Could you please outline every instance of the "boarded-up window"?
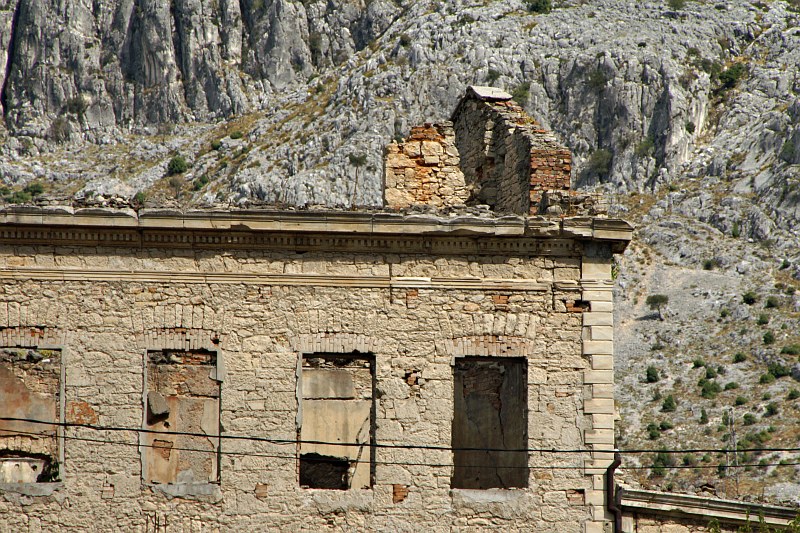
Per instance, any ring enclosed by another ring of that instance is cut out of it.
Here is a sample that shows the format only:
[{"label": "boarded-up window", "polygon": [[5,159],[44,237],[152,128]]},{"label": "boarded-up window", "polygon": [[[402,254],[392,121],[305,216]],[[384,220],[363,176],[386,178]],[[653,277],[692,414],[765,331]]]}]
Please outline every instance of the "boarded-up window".
[{"label": "boarded-up window", "polygon": [[[351,355],[335,354],[311,354],[303,357],[302,363],[300,389],[302,394],[299,458],[300,485],[305,487],[342,490],[371,487],[373,478],[374,450],[372,446],[374,438],[374,358],[356,354]],[[358,444],[354,446],[339,445],[334,443]]]},{"label": "boarded-up window", "polygon": [[[60,422],[61,376],[61,351],[32,348],[0,348],[0,417],[22,419],[17,421],[0,420],[0,483],[28,483],[56,481],[59,477],[59,429],[56,423]],[[30,422],[25,420],[42,421],[46,424]]]},{"label": "boarded-up window", "polygon": [[216,365],[216,353],[202,350],[189,351],[179,350],[161,350],[147,352],[147,369],[145,419],[145,428],[167,433],[144,433],[144,481],[162,484],[219,482],[220,389],[219,382],[212,378]]},{"label": "boarded-up window", "polygon": [[454,374],[454,413],[452,435],[454,466],[452,488],[478,489],[524,487],[528,486],[527,445],[527,372],[525,359],[512,358],[467,357],[456,359]]}]

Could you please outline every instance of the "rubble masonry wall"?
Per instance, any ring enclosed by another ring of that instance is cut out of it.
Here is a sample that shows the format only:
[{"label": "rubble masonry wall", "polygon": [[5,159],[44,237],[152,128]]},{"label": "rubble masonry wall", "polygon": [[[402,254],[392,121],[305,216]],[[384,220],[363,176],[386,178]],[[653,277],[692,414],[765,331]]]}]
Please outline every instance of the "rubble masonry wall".
[{"label": "rubble masonry wall", "polygon": [[[445,256],[333,253],[291,253],[244,250],[213,251],[2,246],[0,250],[0,269],[33,268],[23,281],[7,279],[0,286],[0,327],[40,327],[63,342],[67,422],[139,428],[143,420],[143,354],[149,349],[189,347],[216,349],[224,360],[225,376],[220,375],[221,425],[227,433],[293,441],[297,436],[297,368],[302,353],[360,351],[375,354],[375,440],[381,444],[450,446],[453,411],[453,357],[472,355],[527,357],[528,445],[537,449],[606,446],[613,440],[613,392],[611,382],[611,290],[609,258],[593,263],[574,255],[535,257]],[[481,530],[582,532],[604,530],[602,474],[609,459],[600,455],[530,453],[529,488],[479,491],[450,490],[452,454],[446,450],[377,448],[374,487],[366,490],[313,490],[299,487],[295,444],[223,439],[219,489],[201,498],[175,498],[142,484],[140,451],[136,434],[71,427],[66,432],[63,485],[50,496],[27,496],[0,490],[0,515],[10,531],[58,530],[79,524],[98,530],[147,531],[159,524],[169,531],[268,530],[334,531],[338,530],[427,531]],[[450,285],[387,287],[387,276],[449,280]],[[475,288],[462,280],[531,280],[537,287]],[[54,273],[92,274],[94,281],[58,281]],[[215,272],[230,276],[230,282],[206,283],[196,273]],[[345,276],[358,282],[321,283],[330,276]],[[259,282],[252,272],[275,277]]]}]

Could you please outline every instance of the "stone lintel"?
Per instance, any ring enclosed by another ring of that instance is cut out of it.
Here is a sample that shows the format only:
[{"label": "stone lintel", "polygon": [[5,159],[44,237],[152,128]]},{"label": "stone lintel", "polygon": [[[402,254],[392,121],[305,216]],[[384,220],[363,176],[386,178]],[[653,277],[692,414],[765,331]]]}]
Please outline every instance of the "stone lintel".
[{"label": "stone lintel", "polygon": [[474,98],[483,101],[507,101],[512,99],[512,95],[509,94],[501,89],[487,86],[469,86],[467,89],[467,97]]}]

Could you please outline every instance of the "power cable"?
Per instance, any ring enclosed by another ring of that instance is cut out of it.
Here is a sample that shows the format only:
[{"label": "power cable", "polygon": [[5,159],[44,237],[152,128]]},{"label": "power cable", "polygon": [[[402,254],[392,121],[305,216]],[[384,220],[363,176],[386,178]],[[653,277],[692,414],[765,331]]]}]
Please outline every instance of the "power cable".
[{"label": "power cable", "polygon": [[[80,428],[101,431],[131,432],[138,434],[151,434],[167,436],[182,436],[209,439],[225,439],[261,442],[279,445],[290,445],[306,444],[351,447],[368,447],[380,449],[416,449],[453,452],[459,451],[472,452],[537,453],[555,453],[583,454],[598,453],[647,454],[730,453],[731,449],[725,448],[664,449],[567,449],[543,448],[510,449],[478,447],[460,447],[402,444],[366,443],[355,443],[293,439],[278,439],[229,434],[211,435],[204,433],[156,430],[144,428],[101,426],[89,424],[45,421],[32,419],[11,417],[0,417],[0,421],[21,422],[68,428]],[[743,448],[735,451],[739,453],[755,452],[760,453],[791,452],[800,452],[800,448]],[[109,444],[127,444],[114,441],[107,441],[70,436],[64,436],[64,438]],[[43,433],[32,433],[21,431],[14,431],[15,434],[27,434],[57,438],[57,436]],[[731,469],[743,466],[766,466],[758,464],[730,465]],[[693,468],[691,465],[675,465],[670,468]],[[696,465],[694,468],[717,468],[714,466]],[[210,450],[188,449],[185,451],[208,451]],[[449,466],[439,465],[421,464],[418,466]],[[127,443],[133,446],[146,446],[144,445]],[[389,464],[410,464],[408,463],[385,463]],[[293,455],[284,458],[292,458],[297,457]],[[783,465],[790,465],[794,463],[783,463]]]}]

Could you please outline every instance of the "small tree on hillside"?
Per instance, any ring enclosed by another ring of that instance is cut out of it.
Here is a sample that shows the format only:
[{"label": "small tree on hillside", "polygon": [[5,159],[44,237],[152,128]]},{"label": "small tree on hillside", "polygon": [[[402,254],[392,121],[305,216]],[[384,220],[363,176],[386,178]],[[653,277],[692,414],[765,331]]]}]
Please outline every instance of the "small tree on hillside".
[{"label": "small tree on hillside", "polygon": [[663,310],[667,306],[669,299],[667,295],[659,294],[654,294],[648,296],[646,300],[646,304],[650,307],[650,309],[657,312],[660,320],[664,320]]},{"label": "small tree on hillside", "polygon": [[356,154],[349,154],[348,157],[350,163],[355,169],[355,179],[352,192],[351,199],[351,207],[354,207],[356,204],[356,199],[359,177],[359,171],[360,167],[364,166],[367,160],[366,154],[354,155]]}]

